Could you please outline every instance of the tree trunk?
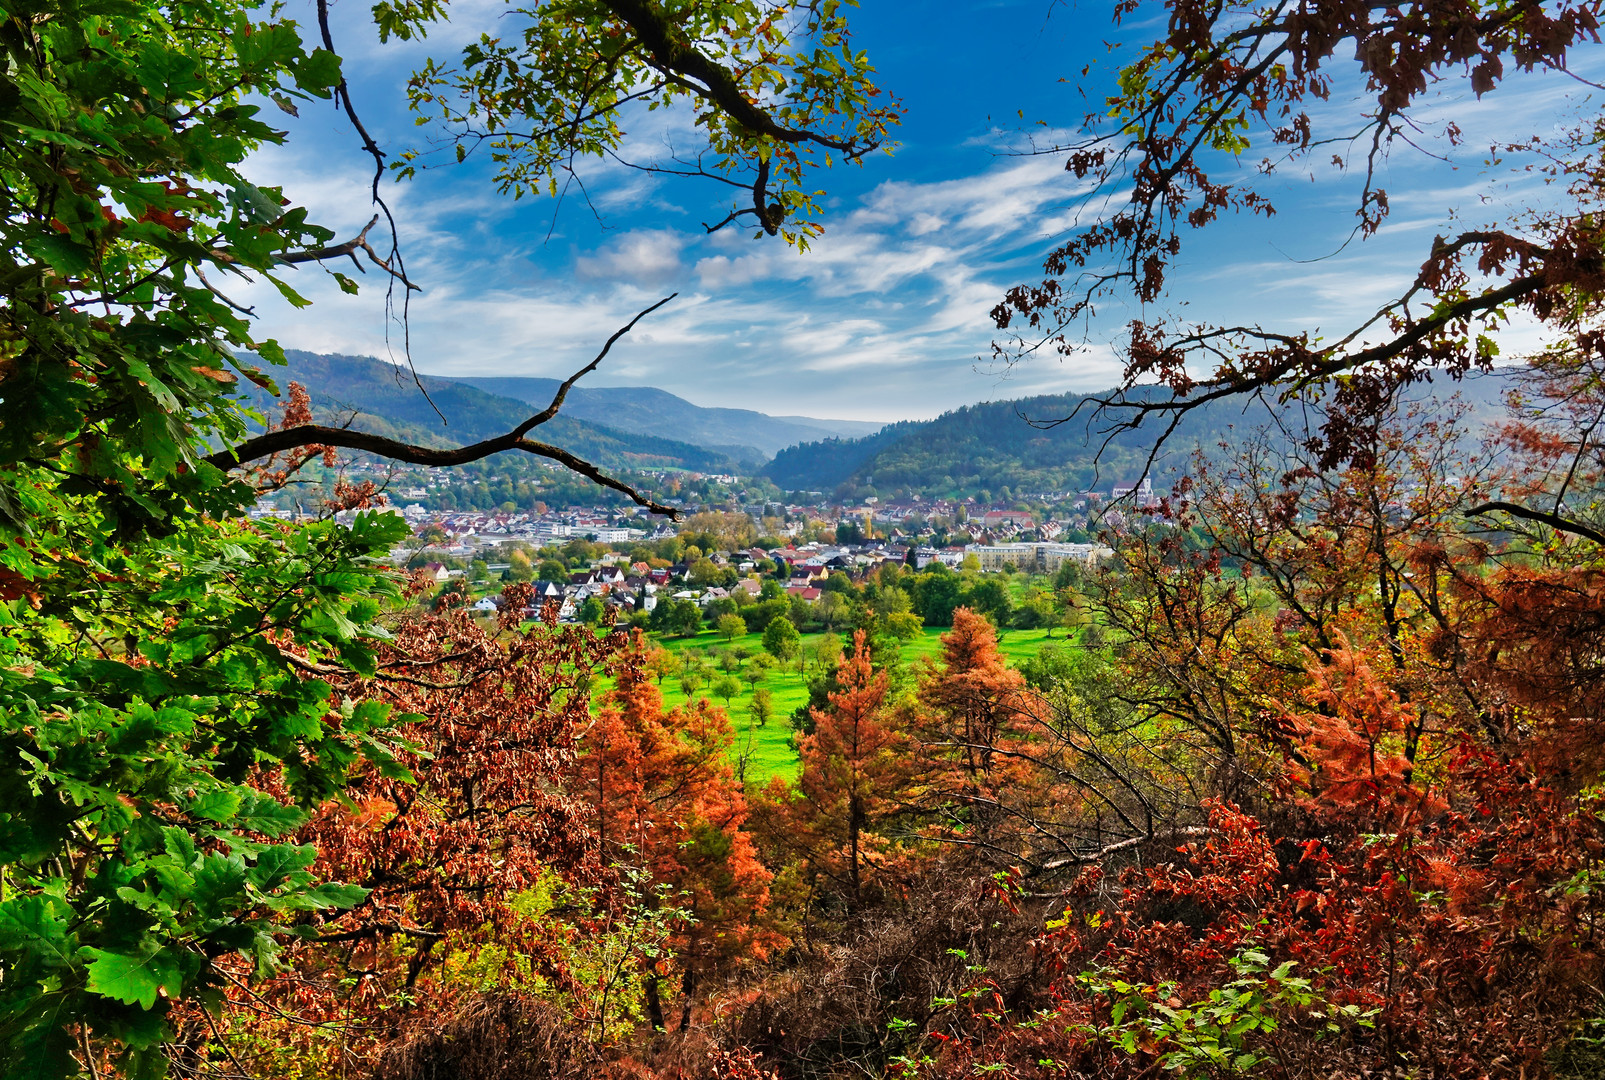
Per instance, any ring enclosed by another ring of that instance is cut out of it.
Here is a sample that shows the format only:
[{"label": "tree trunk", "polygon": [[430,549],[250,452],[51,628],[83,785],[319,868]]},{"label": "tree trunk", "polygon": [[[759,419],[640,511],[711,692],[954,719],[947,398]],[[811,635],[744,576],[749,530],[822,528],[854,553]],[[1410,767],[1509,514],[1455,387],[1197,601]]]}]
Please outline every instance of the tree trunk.
[{"label": "tree trunk", "polygon": [[645,983],[645,1000],[650,1026],[655,1031],[664,1031],[664,1019],[659,986],[659,978],[656,959],[647,968]]},{"label": "tree trunk", "polygon": [[850,879],[853,898],[856,903],[860,899],[859,839],[863,817],[861,800],[855,795],[850,798],[849,809],[849,824]]},{"label": "tree trunk", "polygon": [[685,961],[686,965],[682,985],[682,1003],[679,1029],[682,1033],[689,1029],[696,981],[693,963],[694,946],[688,949]]}]

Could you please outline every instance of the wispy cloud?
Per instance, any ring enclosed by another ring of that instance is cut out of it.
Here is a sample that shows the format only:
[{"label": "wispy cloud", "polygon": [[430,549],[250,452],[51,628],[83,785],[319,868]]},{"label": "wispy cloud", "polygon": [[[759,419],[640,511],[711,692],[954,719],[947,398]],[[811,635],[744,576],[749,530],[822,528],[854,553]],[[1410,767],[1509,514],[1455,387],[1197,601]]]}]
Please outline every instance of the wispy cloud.
[{"label": "wispy cloud", "polygon": [[680,256],[686,245],[685,236],[668,230],[636,230],[608,240],[594,254],[578,256],[575,260],[575,272],[581,280],[638,285],[671,283],[680,279],[685,271]]},{"label": "wispy cloud", "polygon": [[[708,235],[702,226],[730,196],[723,186],[659,178],[613,164],[592,164],[559,209],[544,199],[508,200],[493,192],[488,161],[430,170],[408,185],[388,185],[411,275],[425,287],[412,300],[405,328],[386,309],[383,282],[370,272],[359,297],[344,296],[330,276],[308,266],[286,275],[314,304],[297,311],[260,284],[237,297],[257,306],[263,330],[294,348],[399,356],[405,339],[420,370],[443,374],[564,375],[589,359],[609,334],[641,308],[674,290],[682,295],[618,344],[596,382],[658,385],[700,403],[873,419],[927,416],[975,400],[1107,387],[1121,370],[1114,343],[1127,319],[1161,313],[1111,299],[1086,328],[1086,346],[1069,358],[1042,358],[1008,369],[992,365],[990,310],[1009,286],[1036,278],[1048,243],[1108,210],[1052,156],[1009,156],[1019,136],[967,120],[899,156],[828,172],[828,231],[805,253],[737,227]],[[1409,280],[1450,205],[1470,224],[1509,215],[1533,197],[1531,180],[1482,165],[1481,149],[1509,135],[1549,129],[1577,110],[1577,85],[1565,79],[1512,81],[1481,102],[1454,99],[1425,119],[1438,127],[1453,118],[1468,134],[1457,165],[1402,151],[1386,167],[1394,217],[1377,239],[1341,247],[1353,224],[1354,173],[1308,168],[1255,179],[1252,163],[1242,163],[1242,176],[1274,188],[1282,211],[1274,220],[1228,219],[1192,238],[1161,309],[1184,318],[1340,331],[1366,317]],[[338,116],[319,108],[292,123],[292,146],[256,155],[252,174],[285,187],[316,218],[349,233],[367,220],[368,165]],[[424,137],[401,108],[404,71],[428,52],[452,52],[481,27],[505,28],[499,3],[454,2],[454,26],[421,46],[358,48],[347,60],[368,120],[398,148]],[[998,81],[1038,94],[1039,114],[1067,107],[1034,87],[1053,84],[1040,63],[1006,71],[941,72],[898,38],[916,84],[897,88],[915,105],[944,89],[941,80]],[[688,117],[672,111],[655,113],[632,131],[628,156],[662,161],[696,146]],[[1101,12],[1085,15],[1082,52],[1095,51],[1108,28]],[[998,36],[1011,33],[1005,18],[1041,15],[1009,7],[992,13]],[[361,40],[355,7],[341,39]],[[1328,108],[1353,109],[1353,94]]]}]

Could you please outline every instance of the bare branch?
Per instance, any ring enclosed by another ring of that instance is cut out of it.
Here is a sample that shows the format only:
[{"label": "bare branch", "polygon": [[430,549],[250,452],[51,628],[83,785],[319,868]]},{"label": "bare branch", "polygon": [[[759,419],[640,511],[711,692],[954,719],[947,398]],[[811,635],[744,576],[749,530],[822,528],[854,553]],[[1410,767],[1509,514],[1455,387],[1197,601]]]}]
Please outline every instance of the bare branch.
[{"label": "bare branch", "polygon": [[214,286],[197,263],[193,268],[194,272],[203,285],[217,298],[227,306],[235,311],[248,316],[254,316],[255,312],[254,307],[245,307],[234,301]]},{"label": "bare branch", "polygon": [[1567,519],[1555,513],[1531,509],[1522,505],[1496,499],[1470,508],[1465,512],[1467,517],[1483,515],[1493,512],[1503,512],[1514,517],[1546,525],[1557,531],[1579,536],[1605,546],[1605,534],[1584,524]]},{"label": "bare branch", "polygon": [[[1152,841],[1158,838],[1159,833],[1135,836],[1110,843],[1099,848],[1060,859],[1051,860],[1043,864],[1043,871],[1052,871],[1075,865],[1081,865],[1100,861],[1109,856]],[[1214,830],[1209,826],[1187,826],[1166,831],[1169,835],[1191,837],[1207,836]]]},{"label": "bare branch", "polygon": [[433,467],[447,467],[465,464],[505,451],[520,450],[555,461],[600,485],[620,492],[647,509],[677,519],[680,512],[649,499],[624,482],[608,476],[596,466],[556,446],[521,437],[511,432],[459,448],[443,449],[414,445],[360,431],[310,424],[267,433],[201,460],[226,471],[246,462],[298,447],[315,444],[364,451],[392,460]]},{"label": "bare branch", "polygon": [[380,257],[367,239],[369,232],[377,223],[380,217],[376,213],[356,237],[342,243],[308,251],[290,253],[279,258],[281,262],[292,264],[323,261],[345,257],[350,257],[359,270],[363,269],[361,263],[356,260],[355,253],[360,250],[366,253],[372,262],[412,291],[421,291],[421,287],[410,281],[397,260],[393,267],[392,261]]},{"label": "bare branch", "polygon": [[[1147,415],[1155,413],[1182,414],[1221,399],[1275,386],[1290,375],[1297,375],[1296,388],[1370,364],[1397,359],[1426,338],[1457,321],[1494,312],[1509,303],[1529,298],[1549,286],[1548,276],[1541,272],[1516,279],[1503,286],[1435,309],[1431,315],[1413,323],[1403,332],[1381,344],[1350,353],[1329,349],[1306,356],[1289,356],[1254,373],[1225,375],[1193,384],[1204,392],[1165,399],[1139,401],[1128,398],[1123,390],[1105,398],[1091,398],[1100,412],[1119,408],[1135,413],[1130,419],[1119,421],[1116,430],[1135,429]],[[1278,340],[1278,335],[1262,334],[1268,340]]]},{"label": "bare branch", "polygon": [[560,387],[547,407],[515,429],[515,434],[521,436],[532,428],[546,422],[556,415],[564,402],[568,393],[578,380],[595,369],[606,356],[615,342],[630,331],[641,319],[662,307],[677,297],[677,291],[644,309],[607,339],[602,349],[592,361],[569,377]]},{"label": "bare branch", "polygon": [[554,418],[576,381],[596,368],[617,341],[647,315],[671,301],[674,293],[638,313],[630,322],[610,336],[595,358],[564,382],[548,406],[508,432],[466,446],[444,449],[415,445],[361,431],[316,424],[306,424],[267,432],[202,459],[226,472],[250,461],[311,444],[364,451],[392,460],[434,467],[448,467],[476,461],[500,452],[519,450],[552,460],[602,486],[615,490],[655,513],[678,519],[679,511],[649,499],[624,482],[605,474],[596,466],[559,447],[525,437],[530,430]]}]

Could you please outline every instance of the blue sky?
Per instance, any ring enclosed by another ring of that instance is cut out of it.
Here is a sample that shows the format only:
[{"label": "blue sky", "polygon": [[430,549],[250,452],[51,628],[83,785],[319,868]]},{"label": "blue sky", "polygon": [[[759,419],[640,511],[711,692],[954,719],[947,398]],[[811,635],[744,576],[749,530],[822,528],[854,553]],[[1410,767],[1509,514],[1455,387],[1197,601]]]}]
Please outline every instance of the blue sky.
[{"label": "blue sky", "polygon": [[[828,193],[825,235],[805,254],[737,228],[705,236],[723,193],[692,180],[656,179],[599,164],[584,172],[596,213],[580,199],[512,201],[495,193],[483,165],[446,166],[389,189],[411,274],[424,287],[410,308],[411,355],[419,371],[443,375],[567,375],[635,311],[672,291],[681,296],[622,341],[588,385],[657,385],[695,402],[778,413],[883,420],[926,417],[973,401],[1109,387],[1120,370],[1111,342],[1136,308],[1105,304],[1078,355],[998,370],[989,359],[994,331],[986,312],[1011,284],[1032,280],[1043,253],[1072,226],[1079,192],[1058,158],[1011,155],[1034,120],[1061,128],[1083,115],[1080,68],[1099,63],[1083,89],[1094,100],[1107,93],[1112,71],[1104,42],[1142,40],[1141,24],[1112,28],[1106,3],[961,3],[867,0],[854,18],[856,39],[908,110],[896,153],[820,174]],[[1355,177],[1326,171],[1285,173],[1273,182],[1280,213],[1272,221],[1227,220],[1196,237],[1156,314],[1343,334],[1408,280],[1435,233],[1482,223],[1503,220],[1541,193],[1526,174],[1484,164],[1487,146],[1502,137],[1552,132],[1596,105],[1574,80],[1552,76],[1514,78],[1479,103],[1456,81],[1422,115],[1431,124],[1453,117],[1468,136],[1451,163],[1403,150],[1386,167],[1393,214],[1379,237],[1338,251],[1352,224]],[[405,111],[404,80],[426,53],[447,57],[495,20],[504,6],[487,0],[454,2],[453,21],[421,45],[379,45],[366,21],[367,5],[348,0],[336,9],[336,37],[358,106],[380,143],[398,152],[430,137]],[[256,182],[280,184],[319,221],[348,235],[368,219],[367,162],[338,114],[316,103],[289,119],[290,143],[258,153],[249,170]],[[256,304],[264,332],[289,347],[400,358],[401,327],[385,316],[381,283],[370,273],[361,297],[344,296],[326,274],[302,267],[291,280],[314,304],[297,312],[259,285],[240,298]],[[684,130],[682,118],[657,113],[631,134],[645,148]],[[1326,109],[1336,116],[1354,104],[1342,93]]]}]

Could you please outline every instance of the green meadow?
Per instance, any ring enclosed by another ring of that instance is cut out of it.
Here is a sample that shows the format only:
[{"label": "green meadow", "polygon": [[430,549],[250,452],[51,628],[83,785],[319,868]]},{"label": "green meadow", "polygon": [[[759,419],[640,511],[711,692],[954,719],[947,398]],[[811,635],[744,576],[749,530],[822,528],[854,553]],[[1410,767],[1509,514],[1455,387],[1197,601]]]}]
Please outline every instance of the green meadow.
[{"label": "green meadow", "polygon": [[[770,671],[755,688],[742,679],[741,692],[727,701],[711,691],[712,680],[723,674],[714,660],[718,649],[744,650],[750,657],[762,652],[761,634],[744,634],[728,642],[713,630],[705,630],[694,637],[652,637],[659,645],[676,655],[690,651],[705,654],[714,673],[693,694],[727,710],[736,739],[730,753],[747,781],[760,786],[774,776],[794,779],[799,761],[793,742],[792,714],[808,700],[806,674],[799,675],[795,661]],[[999,644],[1000,651],[1012,666],[1034,656],[1047,638],[1047,630],[1007,630]],[[927,627],[920,636],[902,645],[902,661],[909,665],[940,654],[940,637],[947,629]],[[766,724],[757,725],[751,715],[753,690],[766,687],[771,694],[773,712]],[[667,705],[672,707],[688,702],[676,676],[668,675],[659,684]],[[801,645],[811,664],[813,650],[824,634],[802,634]],[[835,635],[844,645],[851,641],[847,634]],[[1054,640],[1065,639],[1061,631]]]}]

